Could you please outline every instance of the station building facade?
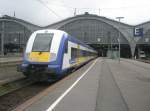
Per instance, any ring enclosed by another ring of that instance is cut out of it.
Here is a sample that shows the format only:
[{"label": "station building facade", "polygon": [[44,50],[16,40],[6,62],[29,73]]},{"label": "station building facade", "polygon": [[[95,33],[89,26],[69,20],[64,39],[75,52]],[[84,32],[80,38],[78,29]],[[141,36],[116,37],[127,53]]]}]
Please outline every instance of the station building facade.
[{"label": "station building facade", "polygon": [[[3,46],[6,51],[6,45],[10,43],[19,44],[19,47],[24,47],[31,33],[35,31],[36,30],[48,28],[49,29],[58,29],[63,30],[69,33],[71,36],[76,37],[80,40],[93,47],[98,51],[100,56],[107,56],[108,52],[112,51],[113,52],[119,51],[118,50],[119,45],[119,41],[121,45],[121,57],[125,57],[128,58],[136,56],[138,57],[139,51],[141,50],[145,52],[148,57],[149,57],[150,53],[150,22],[148,22],[134,26],[122,23],[120,23],[117,21],[109,19],[105,17],[94,15],[90,15],[92,14],[85,13],[85,14],[72,17],[66,19],[50,25],[43,27],[37,26],[32,24],[16,18],[8,17],[7,16],[0,19],[0,36],[4,38],[4,46]],[[142,28],[143,30],[143,36],[135,37],[133,31],[134,33],[135,28]],[[120,33],[120,39],[119,37],[118,39],[119,35]]]},{"label": "station building facade", "polygon": [[39,29],[42,27],[37,26],[23,20],[15,18],[16,17],[11,17],[6,15],[1,18],[0,19],[0,46],[1,52],[5,53],[4,54],[16,52],[21,52],[25,46],[26,43],[28,39],[32,32],[34,32],[34,31]]}]

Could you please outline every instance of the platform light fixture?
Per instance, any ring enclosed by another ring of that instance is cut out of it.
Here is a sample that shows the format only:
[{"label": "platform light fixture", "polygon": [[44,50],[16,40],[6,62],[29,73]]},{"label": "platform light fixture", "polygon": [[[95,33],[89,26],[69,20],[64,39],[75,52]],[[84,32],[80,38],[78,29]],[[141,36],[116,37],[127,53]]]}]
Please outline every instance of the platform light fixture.
[{"label": "platform light fixture", "polygon": [[101,38],[97,38],[97,41],[100,42],[101,40]]},{"label": "platform light fixture", "polygon": [[[119,64],[120,62],[120,34],[121,36],[120,32],[119,30],[119,33],[118,39],[119,49]],[[117,20],[118,18],[119,24],[119,29],[120,29],[121,18],[122,19],[125,17],[116,17]]]},{"label": "platform light fixture", "polygon": [[145,38],[145,42],[149,42],[149,38]]}]

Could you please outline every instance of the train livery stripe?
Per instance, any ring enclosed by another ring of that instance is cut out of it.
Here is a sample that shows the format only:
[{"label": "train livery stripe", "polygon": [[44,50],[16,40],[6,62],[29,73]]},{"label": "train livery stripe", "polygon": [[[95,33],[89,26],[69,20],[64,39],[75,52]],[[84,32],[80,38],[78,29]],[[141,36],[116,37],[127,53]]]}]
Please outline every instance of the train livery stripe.
[{"label": "train livery stripe", "polygon": [[31,52],[29,55],[29,60],[33,62],[49,62],[50,60],[50,53],[48,52]]},{"label": "train livery stripe", "polygon": [[79,65],[93,58],[94,57],[89,56],[87,57],[79,57],[74,60],[74,63],[71,63],[70,66],[71,67]]}]

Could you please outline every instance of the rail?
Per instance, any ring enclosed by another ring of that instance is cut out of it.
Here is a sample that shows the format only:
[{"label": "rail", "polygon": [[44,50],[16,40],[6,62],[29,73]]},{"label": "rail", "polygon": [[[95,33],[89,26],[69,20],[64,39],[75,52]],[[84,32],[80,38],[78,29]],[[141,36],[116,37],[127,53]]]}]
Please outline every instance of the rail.
[{"label": "rail", "polygon": [[2,96],[14,91],[21,88],[25,87],[34,83],[34,81],[32,81],[26,78],[18,80],[12,82],[1,85],[0,86],[0,96]]}]

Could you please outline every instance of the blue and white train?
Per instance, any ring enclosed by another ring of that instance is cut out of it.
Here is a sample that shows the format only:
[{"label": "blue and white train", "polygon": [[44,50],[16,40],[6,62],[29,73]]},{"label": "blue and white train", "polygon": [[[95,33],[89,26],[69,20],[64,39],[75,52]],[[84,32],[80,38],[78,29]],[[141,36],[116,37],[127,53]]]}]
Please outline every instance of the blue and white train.
[{"label": "blue and white train", "polygon": [[39,81],[46,81],[50,80],[54,77],[60,77],[64,75],[68,70],[78,67],[83,64],[84,64],[90,60],[95,58],[96,56],[97,58],[97,52],[87,45],[66,33],[66,32],[59,30],[54,30],[47,29],[43,30],[39,30],[33,33],[30,37],[27,43],[26,49],[24,53],[23,61],[21,65],[21,73],[22,71],[24,75],[32,79],[36,79]]}]

